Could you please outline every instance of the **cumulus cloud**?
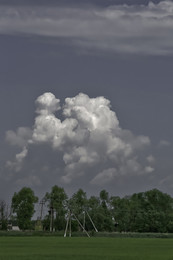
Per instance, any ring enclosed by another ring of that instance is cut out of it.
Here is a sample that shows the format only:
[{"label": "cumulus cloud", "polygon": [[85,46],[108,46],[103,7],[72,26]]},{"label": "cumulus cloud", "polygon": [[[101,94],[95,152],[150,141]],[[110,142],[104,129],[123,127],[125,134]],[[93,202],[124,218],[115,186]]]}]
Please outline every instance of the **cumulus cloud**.
[{"label": "cumulus cloud", "polygon": [[[28,135],[28,139],[25,143],[22,152],[16,155],[16,161],[7,161],[7,167],[13,168],[13,170],[20,171],[29,154],[32,155],[31,150],[40,145],[48,146],[57,156],[57,164],[52,171],[58,176],[60,182],[68,184],[77,179],[87,179],[88,183],[100,185],[115,181],[119,176],[132,175],[139,175],[152,172],[154,169],[151,165],[154,159],[151,154],[145,162],[141,164],[141,158],[143,150],[147,148],[150,144],[150,139],[146,136],[136,136],[131,132],[120,127],[119,121],[115,112],[111,110],[111,105],[109,100],[103,97],[91,98],[85,94],[81,93],[72,98],[66,98],[62,110],[61,118],[64,117],[61,121],[55,112],[60,110],[60,101],[51,93],[45,93],[36,99],[36,114],[34,126],[32,128],[32,135]],[[12,134],[19,140],[23,135],[23,131],[18,131]],[[9,143],[13,144],[8,131],[7,134]],[[42,157],[38,155],[37,163]],[[55,173],[56,168],[60,170]],[[61,167],[59,168],[60,162],[61,159]],[[40,161],[41,167],[44,167]]]},{"label": "cumulus cloud", "polygon": [[146,156],[148,157],[146,158],[149,163],[154,163],[155,161],[155,159],[153,155],[148,155],[150,156]]},{"label": "cumulus cloud", "polygon": [[116,170],[115,168],[111,168],[109,169],[103,170],[103,171],[99,173],[91,180],[91,184],[102,185],[104,185],[106,183],[110,183],[108,182],[113,181],[117,174]]},{"label": "cumulus cloud", "polygon": [[130,53],[136,53],[158,55],[167,55],[173,53],[173,18],[172,14],[173,6],[173,1],[165,0],[155,5],[152,1],[147,5],[115,5],[103,8],[93,7],[60,7],[31,7],[21,6],[16,7],[2,6],[0,10],[0,33],[5,34],[13,34],[34,35],[54,38],[57,39],[61,38],[69,44],[83,48],[117,52]]},{"label": "cumulus cloud", "polygon": [[55,95],[49,92],[47,93],[44,94],[46,95],[42,95],[37,98],[36,102],[37,108],[36,112],[39,114],[46,115],[51,114],[59,110],[60,108],[61,110],[60,104],[60,100],[55,98]]},{"label": "cumulus cloud", "polygon": [[146,173],[150,173],[154,171],[154,168],[150,166],[146,166],[145,169]]},{"label": "cumulus cloud", "polygon": [[26,127],[19,127],[16,132],[10,130],[6,132],[6,139],[9,144],[14,145],[21,147],[24,147],[27,143],[30,138],[31,138],[32,134],[32,130],[30,128]]},{"label": "cumulus cloud", "polygon": [[6,166],[11,169],[17,172],[19,172],[21,170],[23,162],[28,153],[28,151],[26,147],[24,147],[22,151],[20,153],[16,154],[16,160],[14,162],[8,161],[7,160]]}]

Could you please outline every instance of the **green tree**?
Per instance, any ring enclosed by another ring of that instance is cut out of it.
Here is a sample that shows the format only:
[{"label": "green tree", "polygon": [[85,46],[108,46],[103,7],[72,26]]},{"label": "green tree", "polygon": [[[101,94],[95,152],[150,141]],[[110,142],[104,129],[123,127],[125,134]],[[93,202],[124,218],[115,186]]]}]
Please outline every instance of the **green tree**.
[{"label": "green tree", "polygon": [[[94,224],[98,231],[108,231],[110,232],[114,230],[114,223],[110,206],[110,201],[109,194],[106,190],[102,190],[99,195],[99,197],[91,196],[88,201],[87,208],[88,208],[88,212]],[[94,231],[95,229],[90,219],[88,218],[87,217],[86,225],[88,229],[88,230],[92,230]]]},{"label": "green tree", "polygon": [[3,230],[7,230],[8,220],[8,215],[6,202],[4,200],[0,200],[0,229]]},{"label": "green tree", "polygon": [[13,213],[16,213],[17,222],[20,229],[25,230],[30,229],[32,225],[31,220],[32,217],[35,211],[34,210],[34,205],[38,200],[38,199],[34,194],[33,190],[31,188],[25,187],[24,187],[17,193],[15,192],[12,198],[12,207]]},{"label": "green tree", "polygon": [[102,190],[100,193],[100,197],[101,203],[104,208],[107,208],[107,205],[109,201],[109,194],[106,190]]},{"label": "green tree", "polygon": [[147,205],[148,217],[149,215],[150,230],[148,231],[155,232],[166,232],[169,230],[168,227],[173,220],[172,216],[173,214],[173,200],[171,197],[171,196],[156,189],[154,189],[145,193],[145,198]]},{"label": "green tree", "polygon": [[167,194],[155,189],[146,192],[136,193],[131,196],[130,201],[131,207],[133,214],[136,214],[132,222],[131,220],[131,230],[133,231],[144,232],[165,232],[169,231],[172,225],[171,223],[173,219],[172,220],[173,206],[173,199]]},{"label": "green tree", "polygon": [[69,201],[69,205],[73,213],[77,215],[77,216],[81,215],[87,206],[87,199],[86,192],[85,192],[81,189],[80,189],[75,193],[74,193],[72,197]]},{"label": "green tree", "polygon": [[[72,221],[73,219],[76,223],[76,217],[80,222],[84,227],[86,225],[85,220],[85,211],[87,208],[87,203],[88,203],[87,199],[86,192],[85,192],[81,189],[80,189],[75,193],[74,193],[72,197],[70,199],[68,203],[69,209],[71,210],[72,216]],[[81,230],[81,226],[77,224],[78,230]],[[76,225],[73,226],[76,228]]]},{"label": "green tree", "polygon": [[[57,230],[62,230],[65,228],[65,224],[66,220],[65,219],[67,199],[68,198],[66,193],[65,193],[64,189],[56,185],[54,186],[53,186],[50,193],[47,192],[44,198],[48,203],[48,206],[50,214],[47,218],[46,216],[47,222],[45,220],[45,223],[48,223],[48,220],[51,225],[50,230],[51,228],[51,232],[54,228]],[[55,217],[54,219],[54,215],[56,215]]]},{"label": "green tree", "polygon": [[111,200],[112,210],[114,218],[119,224],[117,229],[120,231],[143,232],[173,232],[173,199],[169,195],[162,192],[156,189],[154,189],[146,192],[135,193],[131,196],[126,197],[122,198],[116,197],[112,197]]},{"label": "green tree", "polygon": [[[97,230],[101,231],[102,227],[102,225],[104,217],[100,211],[100,200],[99,198],[95,196],[91,196],[88,200],[87,209],[88,213],[92,220],[94,224],[97,229]],[[95,230],[91,221],[88,216],[88,218],[86,218],[86,226],[88,230]]]},{"label": "green tree", "polygon": [[110,201],[109,194],[106,190],[102,190],[100,193],[100,207],[99,211],[100,213],[100,217],[101,215],[103,216],[102,223],[102,228],[101,226],[102,231],[108,231],[110,232],[114,230],[114,224],[110,206]]},{"label": "green tree", "polygon": [[130,231],[130,220],[131,216],[130,211],[130,204],[129,197],[127,197],[121,198],[117,196],[112,196],[114,197],[111,197],[110,201],[112,214],[114,219],[114,224],[117,224],[116,230],[122,232],[122,231],[126,232]]}]

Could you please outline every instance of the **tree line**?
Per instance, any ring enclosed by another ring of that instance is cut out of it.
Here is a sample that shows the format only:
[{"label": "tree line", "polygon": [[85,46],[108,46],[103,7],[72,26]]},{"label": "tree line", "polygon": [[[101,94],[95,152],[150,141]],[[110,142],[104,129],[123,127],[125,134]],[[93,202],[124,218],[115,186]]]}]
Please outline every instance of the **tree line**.
[{"label": "tree line", "polygon": [[[126,232],[173,232],[173,199],[171,196],[156,189],[144,192],[136,193],[130,196],[126,196],[122,198],[118,196],[110,196],[106,190],[102,190],[98,196],[92,196],[88,198],[86,193],[81,188],[69,198],[63,188],[56,185],[52,187],[51,191],[46,193],[44,197],[40,202],[41,208],[40,216],[37,220],[33,220],[34,210],[35,204],[38,203],[38,198],[32,189],[27,187],[22,188],[19,192],[15,192],[12,198],[10,211],[6,204],[3,200],[0,200],[0,230],[6,230],[9,228],[9,224],[15,224],[22,230],[33,230],[31,229],[50,231],[56,231],[65,230],[68,221],[70,221],[70,227],[71,231],[79,231],[83,229],[87,231]],[[47,214],[43,216],[43,207],[46,207]]]}]

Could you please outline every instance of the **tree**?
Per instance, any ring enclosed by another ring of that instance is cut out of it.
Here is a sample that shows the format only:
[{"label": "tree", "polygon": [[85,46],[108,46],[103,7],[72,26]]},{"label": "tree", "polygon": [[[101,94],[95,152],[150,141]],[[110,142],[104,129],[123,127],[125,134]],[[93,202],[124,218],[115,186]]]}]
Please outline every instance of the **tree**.
[{"label": "tree", "polygon": [[86,226],[88,230],[92,230],[94,231],[95,229],[91,221],[92,220],[95,226],[98,231],[110,231],[110,232],[114,230],[114,223],[112,217],[112,213],[110,207],[110,203],[109,194],[106,190],[102,190],[99,195],[99,197],[91,196],[88,201],[87,204],[87,210],[91,218],[91,219],[88,218],[86,220]]},{"label": "tree", "polygon": [[112,215],[111,213],[109,193],[105,190],[102,190],[100,193],[100,214],[104,215],[103,216],[103,221],[102,230],[105,231],[111,231],[109,232],[113,231],[114,228]]},{"label": "tree", "polygon": [[[92,196],[91,196],[88,201],[88,212],[92,220],[98,231],[102,231],[103,230],[105,215],[104,216],[104,211],[100,204],[100,199],[98,197]],[[90,220],[88,218],[86,224],[88,228],[88,230],[93,230],[94,232],[94,228]]]},{"label": "tree", "polygon": [[167,194],[163,193],[156,189],[145,192],[135,193],[131,196],[127,197],[127,196],[121,199],[118,197],[112,197],[111,199],[112,211],[115,219],[119,224],[117,229],[120,231],[143,232],[173,232],[173,199]]},{"label": "tree", "polygon": [[162,192],[156,189],[154,189],[149,191],[136,194],[136,193],[132,195],[130,200],[131,208],[135,214],[135,218],[133,220],[133,224],[131,220],[131,230],[133,231],[144,232],[166,232],[170,230],[172,225],[171,223],[173,219],[172,217],[173,211],[173,200],[169,195]]},{"label": "tree", "polygon": [[3,230],[7,230],[8,220],[8,212],[6,202],[4,200],[0,200],[0,229]]},{"label": "tree", "polygon": [[16,213],[17,222],[20,229],[25,230],[30,229],[31,227],[31,219],[35,211],[34,210],[34,205],[38,200],[38,199],[34,194],[33,190],[31,189],[32,188],[24,187],[17,193],[15,192],[12,198],[12,209],[13,213]]},{"label": "tree", "polygon": [[150,232],[166,232],[169,230],[168,225],[170,228],[170,224],[173,220],[173,199],[167,194],[160,191],[156,189],[152,189],[154,190],[147,191],[145,194],[145,200],[147,204],[147,208],[149,217],[148,219],[149,219]]},{"label": "tree", "polygon": [[[86,192],[85,192],[81,189],[79,189],[76,193],[75,192],[70,200],[69,200],[68,204],[70,211],[71,209],[72,217],[73,215],[72,222],[74,219],[76,223],[76,217],[83,226],[84,228],[85,226],[85,211],[87,207],[87,199]],[[78,224],[78,230],[82,229],[81,228],[80,224],[79,226]],[[76,229],[76,226],[75,227]]]},{"label": "tree", "polygon": [[102,190],[100,193],[100,198],[102,202],[103,207],[107,207],[107,205],[106,205],[109,201],[109,194],[106,190]]},{"label": "tree", "polygon": [[75,193],[74,193],[72,197],[69,201],[69,204],[72,210],[75,214],[79,216],[85,209],[87,205],[87,201],[86,192],[85,192],[81,189],[80,189]]},{"label": "tree", "polygon": [[126,231],[124,232],[130,231],[130,220],[131,216],[130,211],[130,204],[129,197],[127,197],[121,198],[117,196],[115,197],[111,197],[110,201],[112,214],[114,219],[114,224],[118,224],[116,228],[116,230],[120,231]]},{"label": "tree", "polygon": [[[46,217],[50,224],[50,229],[52,232],[53,228],[53,227],[57,230],[63,230],[65,227],[65,216],[66,212],[65,205],[68,197],[63,188],[59,187],[56,185],[54,186],[53,186],[50,193],[47,192],[44,198],[48,203],[49,213],[50,213],[48,217]],[[54,217],[54,212],[56,215],[55,220]]]}]

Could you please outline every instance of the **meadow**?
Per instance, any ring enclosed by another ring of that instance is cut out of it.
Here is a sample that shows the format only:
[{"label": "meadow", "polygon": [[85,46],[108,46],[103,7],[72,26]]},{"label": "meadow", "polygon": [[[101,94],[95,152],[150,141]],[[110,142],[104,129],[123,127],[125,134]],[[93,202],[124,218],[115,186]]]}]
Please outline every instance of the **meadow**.
[{"label": "meadow", "polygon": [[70,238],[56,237],[30,237],[0,237],[0,260],[36,260],[47,259],[54,260],[52,259],[67,260],[138,260],[173,260],[173,239],[147,238],[100,238],[74,237]]}]

